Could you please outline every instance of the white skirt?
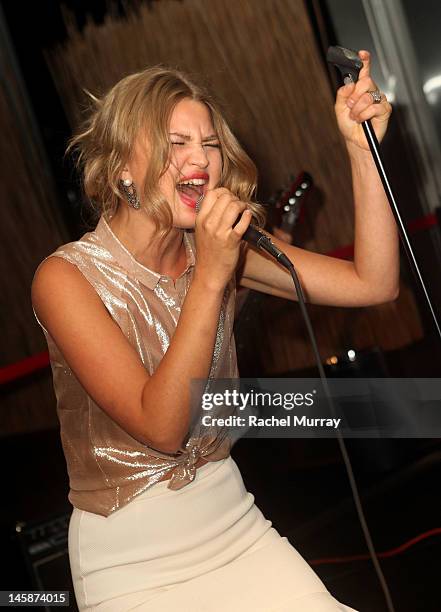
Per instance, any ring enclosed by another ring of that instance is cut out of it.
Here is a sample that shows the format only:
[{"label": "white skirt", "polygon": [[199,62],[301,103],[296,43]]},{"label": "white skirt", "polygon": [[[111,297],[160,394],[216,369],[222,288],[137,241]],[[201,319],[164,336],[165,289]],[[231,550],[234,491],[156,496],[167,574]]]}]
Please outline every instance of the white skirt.
[{"label": "white skirt", "polygon": [[356,612],[351,608],[338,602],[327,590],[323,583],[285,537],[281,537],[254,503],[254,496],[247,491],[235,461],[230,456],[220,461],[208,463],[197,470],[195,480],[178,491],[167,489],[167,481],[160,481],[121,509],[106,517],[74,508],[69,527],[69,556],[76,599],[80,611],[119,612],[135,611],[176,612]]}]

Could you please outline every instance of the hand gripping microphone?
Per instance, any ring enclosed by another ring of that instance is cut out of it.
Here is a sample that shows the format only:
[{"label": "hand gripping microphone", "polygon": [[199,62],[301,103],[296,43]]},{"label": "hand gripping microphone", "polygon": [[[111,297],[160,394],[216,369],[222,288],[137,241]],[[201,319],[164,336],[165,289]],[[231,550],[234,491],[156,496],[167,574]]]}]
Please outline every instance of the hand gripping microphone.
[{"label": "hand gripping microphone", "polygon": [[[264,232],[255,226],[250,224],[241,238],[250,244],[264,251],[276,259],[280,264],[289,269],[292,269],[292,263],[289,259],[270,239]],[[199,212],[200,206],[204,198],[204,194],[201,194],[196,203],[196,212]],[[233,227],[239,222],[240,218],[239,216],[233,226]]]}]

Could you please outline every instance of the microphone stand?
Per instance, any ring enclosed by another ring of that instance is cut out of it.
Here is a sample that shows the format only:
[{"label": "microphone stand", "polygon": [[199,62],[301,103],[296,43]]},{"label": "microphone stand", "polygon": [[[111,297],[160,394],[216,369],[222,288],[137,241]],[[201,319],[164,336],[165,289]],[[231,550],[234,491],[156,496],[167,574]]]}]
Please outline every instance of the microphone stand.
[{"label": "microphone stand", "polygon": [[[396,200],[386,172],[379,148],[379,144],[370,120],[362,122],[362,127],[388,200],[396,221],[401,241],[416,279],[422,290],[439,337],[441,338],[441,326],[433,306],[409,240],[408,234],[400,214]],[[358,80],[358,75],[362,66],[362,62],[355,51],[341,47],[336,46],[328,48],[327,61],[339,70],[345,84],[354,83]]]}]

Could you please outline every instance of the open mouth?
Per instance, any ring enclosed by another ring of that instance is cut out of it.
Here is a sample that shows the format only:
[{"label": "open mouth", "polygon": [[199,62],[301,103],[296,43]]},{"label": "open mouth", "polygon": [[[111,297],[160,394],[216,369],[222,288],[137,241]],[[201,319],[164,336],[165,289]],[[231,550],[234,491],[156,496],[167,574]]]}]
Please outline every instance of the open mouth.
[{"label": "open mouth", "polygon": [[196,207],[196,204],[201,195],[205,195],[207,180],[205,179],[193,178],[195,179],[190,179],[181,181],[177,183],[176,188],[179,194],[181,199],[185,204],[194,208]]}]

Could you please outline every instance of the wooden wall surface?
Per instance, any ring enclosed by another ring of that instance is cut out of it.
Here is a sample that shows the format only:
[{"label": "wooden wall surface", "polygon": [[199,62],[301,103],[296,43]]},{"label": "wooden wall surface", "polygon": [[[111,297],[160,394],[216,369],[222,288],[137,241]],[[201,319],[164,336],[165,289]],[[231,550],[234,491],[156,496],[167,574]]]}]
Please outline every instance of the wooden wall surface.
[{"label": "wooden wall surface", "polygon": [[[47,349],[45,339],[33,315],[30,294],[31,283],[35,270],[44,257],[69,239],[60,212],[51,175],[45,160],[45,153],[38,134],[25,89],[18,73],[9,41],[2,28],[0,39],[0,70],[2,77],[0,84],[0,183],[2,187],[2,220],[0,224],[0,237],[2,248],[0,267],[2,290],[0,294],[0,368]],[[57,422],[51,380],[49,376],[37,376],[20,384],[0,389],[0,435],[42,429],[55,426]]]}]

